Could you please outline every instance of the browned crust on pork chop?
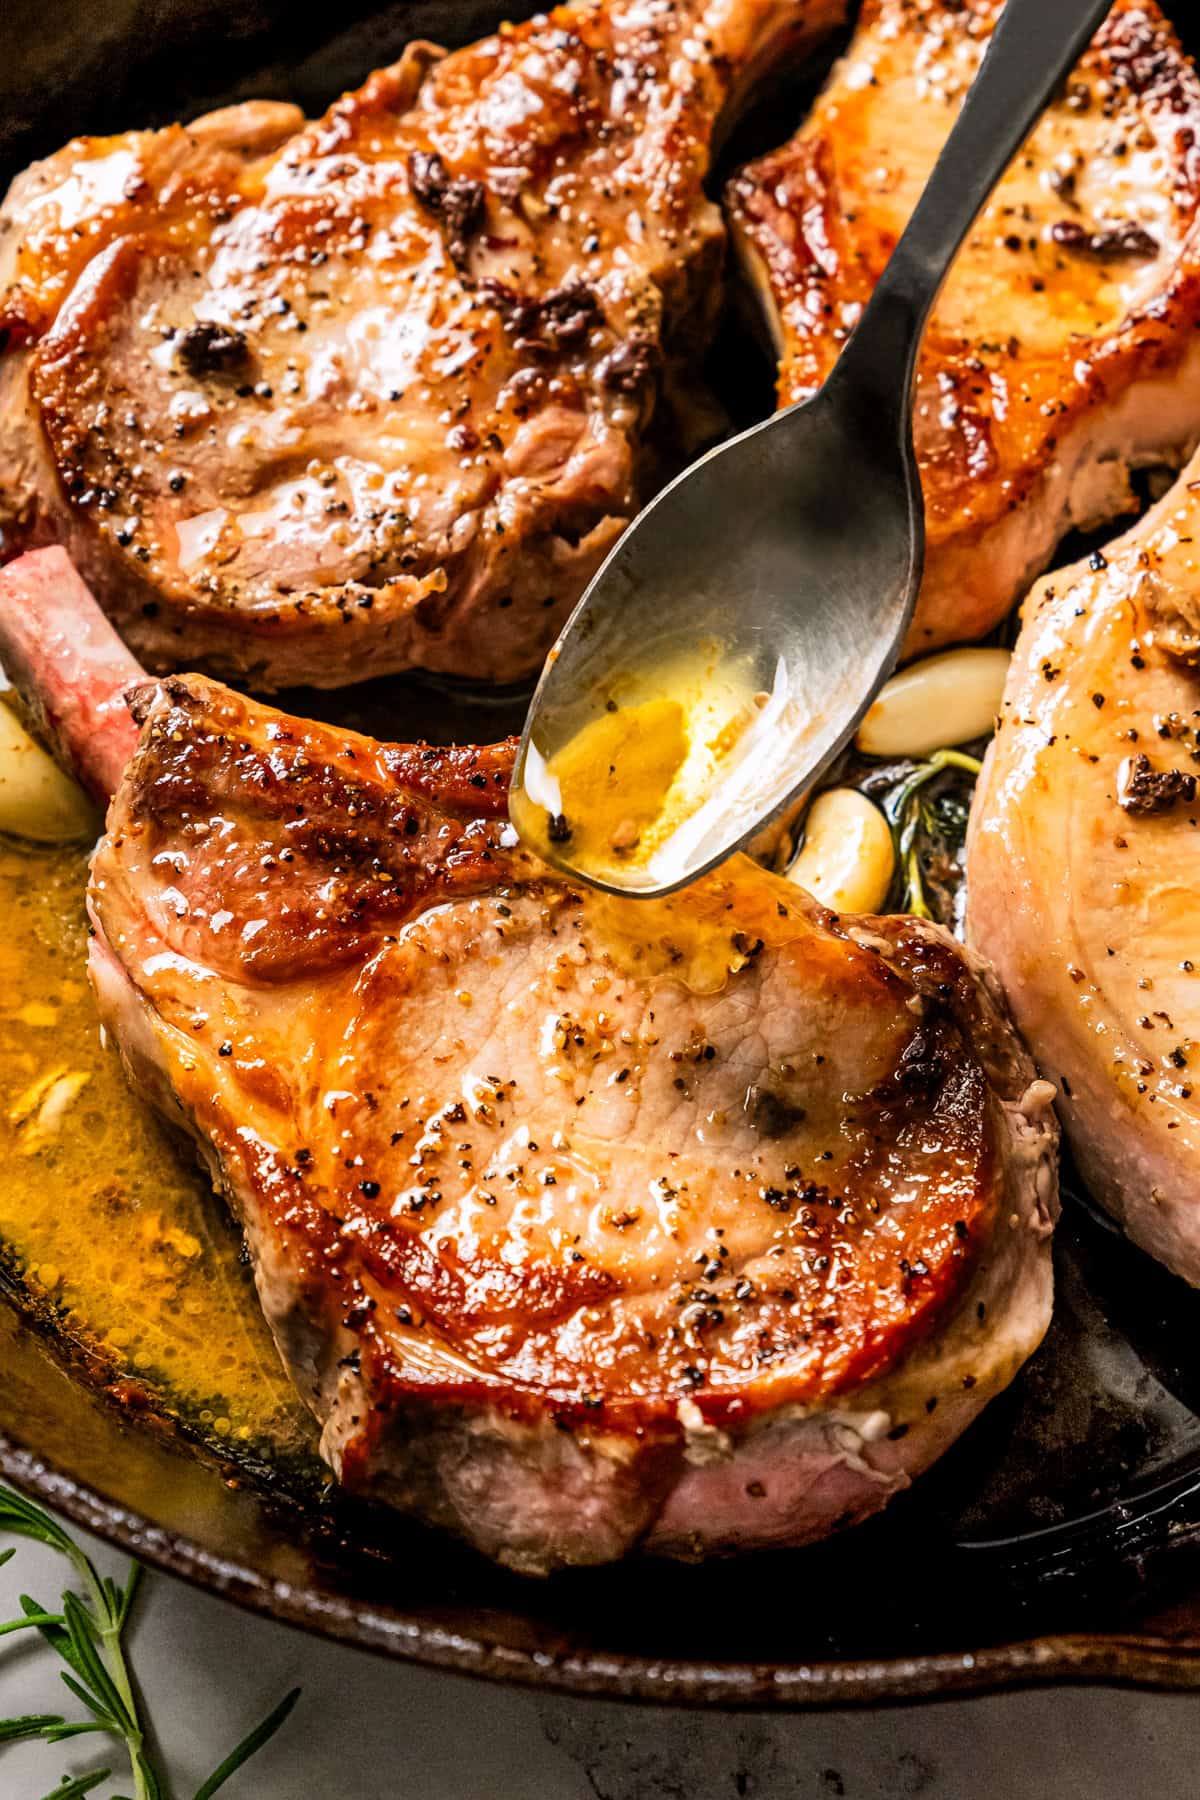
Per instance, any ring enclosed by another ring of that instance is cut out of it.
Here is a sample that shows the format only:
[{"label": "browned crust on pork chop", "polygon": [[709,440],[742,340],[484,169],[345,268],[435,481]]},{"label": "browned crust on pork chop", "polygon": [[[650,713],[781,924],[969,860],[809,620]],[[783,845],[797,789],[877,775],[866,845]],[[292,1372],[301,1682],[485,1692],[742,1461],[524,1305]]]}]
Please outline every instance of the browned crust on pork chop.
[{"label": "browned crust on pork chop", "polygon": [[[915,920],[840,922],[791,886],[741,861],[672,901],[616,903],[572,890],[515,847],[502,810],[512,746],[450,752],[388,746],[261,708],[208,681],[189,676],[141,692],[142,737],[93,864],[93,968],[103,1010],[143,1091],[192,1129],[247,1230],[266,1311],[295,1380],[324,1423],[324,1448],[345,1481],[448,1523],[520,1568],[604,1559],[644,1536],[676,1552],[814,1536],[872,1510],[947,1443],[1041,1337],[1049,1295],[1044,1233],[1053,1209],[1052,1131],[1029,1067],[981,975],[940,931]],[[739,1455],[747,1459],[741,1510],[724,1490]]]},{"label": "browned crust on pork chop", "polygon": [[702,186],[713,128],[731,94],[781,41],[807,42],[840,20],[844,0],[673,0],[667,5],[580,0],[447,57],[420,45],[309,124],[292,108],[255,102],[160,132],[78,141],[18,179],[8,198],[0,277],[0,456],[6,493],[0,512],[11,547],[58,539],[143,660],[160,670],[199,663],[265,688],[298,681],[326,686],[413,666],[502,681],[529,673],[636,506],[646,481],[647,429],[675,361],[690,362],[707,341],[718,303],[723,227]]},{"label": "browned crust on pork chop", "polygon": [[[1089,527],[1132,507],[1127,470],[1152,461],[1180,461],[1200,434],[1200,226],[1200,80],[1153,0],[1120,0],[971,231],[937,305],[920,355],[915,431],[926,508],[927,564],[907,653],[983,634],[1009,609],[1070,526]],[[793,142],[749,167],[729,189],[734,232],[772,311],[780,350],[780,404],[806,398],[824,381],[875,285],[958,111],[999,11],[998,0],[866,0],[852,45]]]}]

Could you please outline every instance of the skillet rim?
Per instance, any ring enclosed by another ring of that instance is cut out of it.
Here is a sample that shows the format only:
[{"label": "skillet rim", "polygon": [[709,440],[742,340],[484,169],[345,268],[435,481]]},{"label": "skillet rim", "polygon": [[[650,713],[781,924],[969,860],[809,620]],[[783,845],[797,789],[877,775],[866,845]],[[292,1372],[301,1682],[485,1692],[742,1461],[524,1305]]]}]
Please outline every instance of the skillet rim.
[{"label": "skillet rim", "polygon": [[20,1490],[52,1507],[76,1525],[148,1566],[264,1618],[412,1665],[573,1697],[690,1707],[715,1704],[732,1710],[827,1711],[975,1697],[1056,1685],[1114,1686],[1152,1692],[1200,1692],[1200,1632],[1173,1638],[1142,1631],[1057,1633],[1016,1639],[977,1650],[781,1663],[700,1660],[695,1663],[592,1649],[559,1655],[513,1647],[482,1630],[472,1635],[447,1629],[419,1613],[336,1596],[271,1578],[245,1561],[218,1556],[182,1531],[154,1525],[147,1516],[106,1497],[7,1435],[0,1432],[0,1474]]}]

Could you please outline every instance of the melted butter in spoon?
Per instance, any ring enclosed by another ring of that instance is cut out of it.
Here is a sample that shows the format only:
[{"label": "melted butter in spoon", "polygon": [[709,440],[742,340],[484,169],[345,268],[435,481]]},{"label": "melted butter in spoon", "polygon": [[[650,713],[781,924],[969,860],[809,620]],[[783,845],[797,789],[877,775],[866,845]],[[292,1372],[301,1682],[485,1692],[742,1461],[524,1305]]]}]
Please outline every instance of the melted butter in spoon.
[{"label": "melted butter in spoon", "polygon": [[602,869],[627,860],[641,860],[661,830],[670,794],[689,756],[690,740],[684,707],[677,699],[652,699],[635,705],[617,706],[583,727],[545,767],[549,779],[541,825],[550,842],[570,842],[573,862]]},{"label": "melted butter in spoon", "polygon": [[601,713],[587,722],[554,753],[544,757],[534,744],[527,750],[523,785],[511,795],[512,818],[525,841],[553,861],[564,860],[579,873],[621,884],[638,869],[660,877],[684,837],[703,831],[706,801],[717,782],[751,771],[756,753],[768,745],[781,696],[762,691],[748,659],[731,659],[710,643],[645,675],[631,675],[614,684]]}]

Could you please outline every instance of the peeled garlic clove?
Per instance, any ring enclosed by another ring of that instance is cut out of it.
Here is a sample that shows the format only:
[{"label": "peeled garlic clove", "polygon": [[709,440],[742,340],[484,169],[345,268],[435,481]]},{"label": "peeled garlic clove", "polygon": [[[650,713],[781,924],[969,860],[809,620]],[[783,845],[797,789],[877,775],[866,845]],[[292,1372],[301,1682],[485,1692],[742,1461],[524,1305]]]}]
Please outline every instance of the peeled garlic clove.
[{"label": "peeled garlic clove", "polygon": [[891,832],[880,810],[864,795],[852,788],[833,788],[819,795],[807,814],[805,843],[788,871],[788,878],[807,890],[820,903],[836,911],[871,913],[879,910],[886,901],[894,870],[894,851]]},{"label": "peeled garlic clove", "polygon": [[101,826],[99,815],[87,796],[25,729],[8,703],[0,703],[0,832],[41,843],[66,843],[98,836]]},{"label": "peeled garlic clove", "polygon": [[1000,708],[1010,653],[997,648],[960,648],[926,658],[904,669],[887,682],[867,712],[857,734],[856,745],[863,753],[879,757],[922,757],[937,749],[965,743],[991,733]]}]

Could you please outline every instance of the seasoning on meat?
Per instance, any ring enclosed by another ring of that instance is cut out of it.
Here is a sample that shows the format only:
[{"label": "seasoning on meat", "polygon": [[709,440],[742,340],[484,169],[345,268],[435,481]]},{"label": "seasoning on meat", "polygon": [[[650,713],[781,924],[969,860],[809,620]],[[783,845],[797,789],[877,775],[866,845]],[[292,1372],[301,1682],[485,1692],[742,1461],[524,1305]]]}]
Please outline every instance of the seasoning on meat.
[{"label": "seasoning on meat", "polygon": [[419,203],[446,228],[448,249],[454,261],[460,264],[466,260],[470,238],[483,222],[486,206],[486,191],[482,182],[461,177],[451,177],[443,160],[437,153],[417,150],[410,154],[408,164],[411,188]]},{"label": "seasoning on meat", "polygon": [[1135,815],[1153,815],[1171,811],[1179,802],[1190,803],[1196,798],[1196,774],[1174,768],[1156,770],[1147,754],[1138,753],[1123,760],[1118,773],[1118,802],[1125,811]]}]

